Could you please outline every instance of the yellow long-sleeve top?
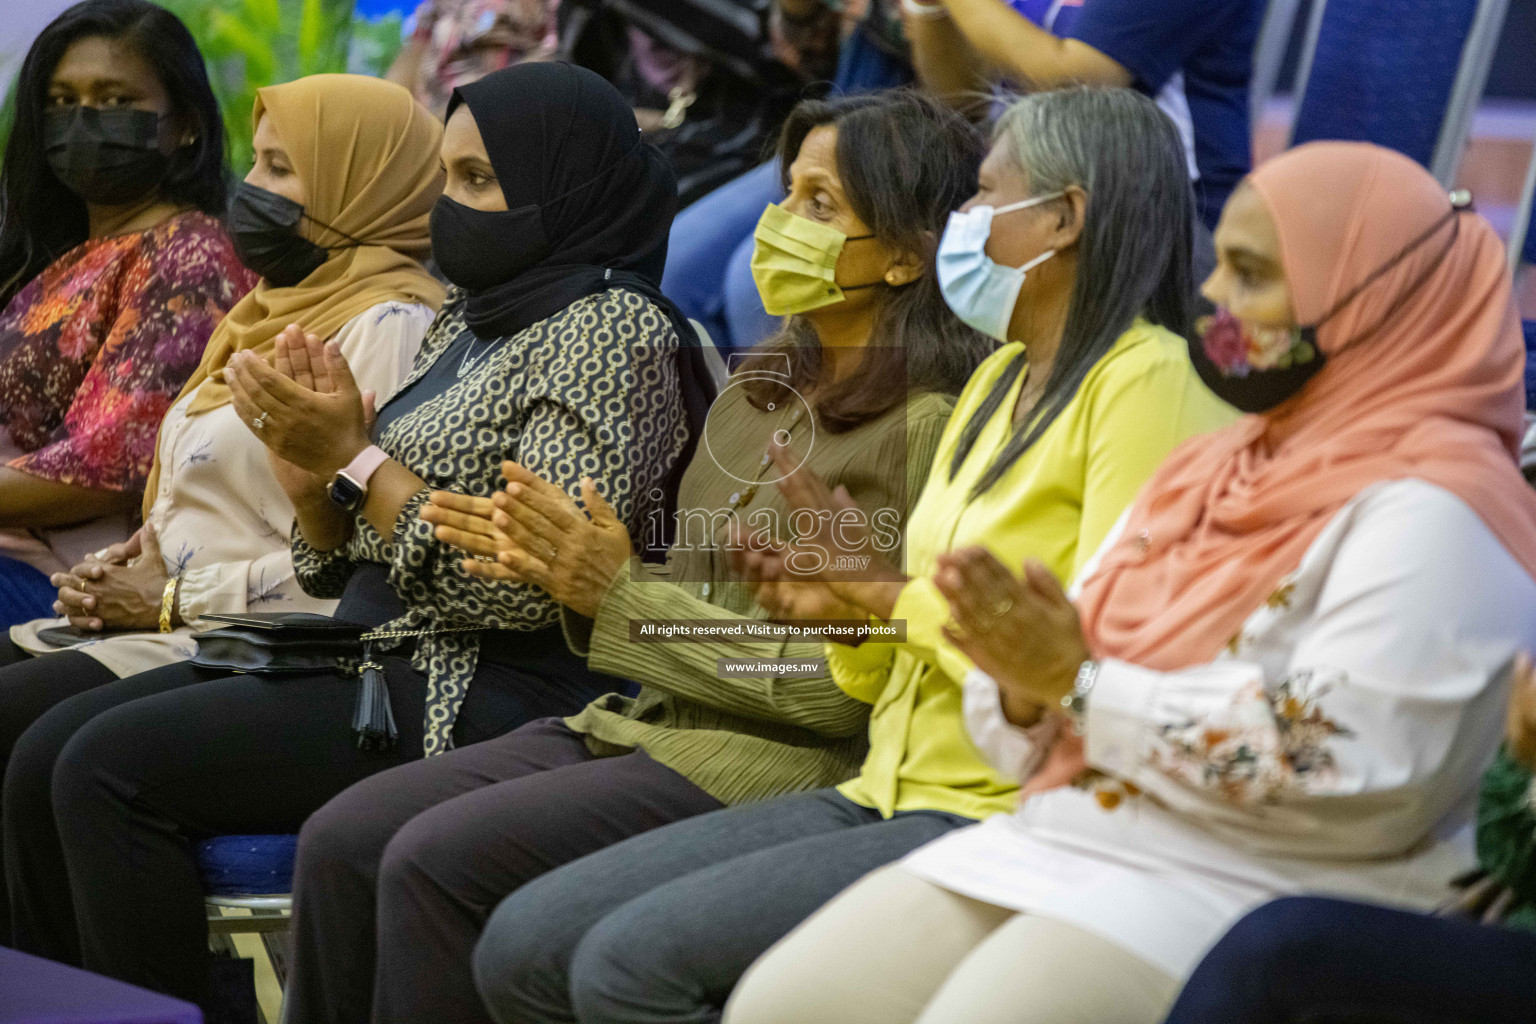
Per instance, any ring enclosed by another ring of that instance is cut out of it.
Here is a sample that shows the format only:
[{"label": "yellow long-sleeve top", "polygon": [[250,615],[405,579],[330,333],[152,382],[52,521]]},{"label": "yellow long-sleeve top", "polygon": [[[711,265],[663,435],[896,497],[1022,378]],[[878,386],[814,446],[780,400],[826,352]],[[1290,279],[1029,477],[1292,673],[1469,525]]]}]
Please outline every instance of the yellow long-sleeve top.
[{"label": "yellow long-sleeve top", "polygon": [[942,435],[926,486],[909,520],[904,554],[909,581],[898,598],[891,621],[906,620],[905,644],[827,645],[829,664],[835,682],[851,696],[873,705],[869,727],[870,749],[859,775],[838,787],[847,798],[880,811],[937,810],[979,818],[1014,809],[1018,784],[991,769],[974,749],[963,724],[960,681],[972,666],[968,659],[942,637],[950,610],[931,580],[939,553],[982,544],[1018,574],[1027,558],[1036,558],[1067,582],[1096,549],[1147,478],[1174,447],[1187,438],[1223,426],[1237,414],[1203,387],[1191,366],[1183,338],[1138,319],[1094,367],[1053,424],[987,491],[972,499],[972,489],[1012,434],[1011,419],[1026,373],[1019,373],[952,479],[951,462],[966,424],[1024,348],[1019,342],[1004,346],[980,366],[968,383]]}]

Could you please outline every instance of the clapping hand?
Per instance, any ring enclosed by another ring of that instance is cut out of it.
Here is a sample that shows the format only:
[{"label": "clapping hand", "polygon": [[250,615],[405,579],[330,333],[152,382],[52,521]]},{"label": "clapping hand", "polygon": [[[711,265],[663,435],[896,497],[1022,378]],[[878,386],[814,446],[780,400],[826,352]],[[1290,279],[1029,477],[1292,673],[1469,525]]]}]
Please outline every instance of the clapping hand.
[{"label": "clapping hand", "polygon": [[887,620],[906,578],[879,550],[869,517],[842,485],[834,489],[797,459],[787,446],[769,442],[768,451],[778,475],[777,485],[790,511],[789,524],[797,535],[788,543],[760,534],[745,536],[738,524],[727,541],[737,573],[754,586],[757,601],[777,620],[866,619],[871,615]]},{"label": "clapping hand", "polygon": [[612,583],[634,554],[630,534],[589,477],[579,481],[584,511],[564,490],[510,460],[502,465],[507,486],[489,499],[436,491],[422,513],[423,519],[435,525],[435,537],[470,554],[463,564],[466,572],[485,579],[524,583],[540,587],[557,601],[581,615],[595,617]]},{"label": "clapping hand", "polygon": [[290,494],[312,495],[369,445],[374,416],[374,393],[360,390],[336,342],[324,343],[315,335],[306,335],[292,324],[276,338],[271,364],[250,350],[235,353],[223,371],[236,411],[274,457],[274,471]]},{"label": "clapping hand", "polygon": [[986,548],[970,547],[940,555],[933,580],[951,607],[952,622],[944,630],[946,638],[1000,685],[1006,715],[1017,724],[1028,724],[1037,718],[1041,708],[1053,708],[1072,690],[1080,665],[1090,657],[1076,610],[1052,573],[1035,559],[1026,562],[1022,579],[1014,576]]}]

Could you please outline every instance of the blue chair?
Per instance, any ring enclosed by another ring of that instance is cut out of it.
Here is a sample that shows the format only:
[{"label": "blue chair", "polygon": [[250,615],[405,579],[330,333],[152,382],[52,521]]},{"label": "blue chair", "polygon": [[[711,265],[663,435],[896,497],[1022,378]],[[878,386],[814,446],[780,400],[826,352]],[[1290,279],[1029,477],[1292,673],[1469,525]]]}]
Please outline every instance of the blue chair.
[{"label": "blue chair", "polygon": [[[298,836],[294,835],[237,835],[213,837],[196,844],[195,856],[204,887],[211,949],[238,959],[233,937],[237,934],[259,934],[280,988],[286,983],[287,938],[292,906],[291,890]],[[245,911],[245,914],[227,915],[225,910]]]},{"label": "blue chair", "polygon": [[1261,122],[1268,103],[1280,85],[1280,77],[1302,0],[1268,0],[1264,17],[1256,42],[1249,90],[1250,124],[1257,127]]},{"label": "blue chair", "polygon": [[1530,319],[1523,321],[1526,354],[1527,358],[1525,374],[1526,406],[1527,410],[1536,410],[1536,320]]},{"label": "blue chair", "polygon": [[1509,256],[1512,270],[1518,269],[1520,263],[1536,264],[1536,230],[1532,230],[1533,220],[1536,220],[1536,178],[1536,150],[1533,150],[1520,200],[1517,207],[1509,241]]},{"label": "blue chair", "polygon": [[392,15],[398,15],[403,18],[413,13],[417,6],[416,0],[356,0],[354,7],[354,15],[372,20],[375,20]]},{"label": "blue chair", "polygon": [[1448,189],[1452,185],[1476,107],[1480,103],[1509,0],[1314,0],[1297,78],[1298,107],[1292,135],[1293,144],[1324,139],[1368,141],[1400,151],[1426,166]]}]

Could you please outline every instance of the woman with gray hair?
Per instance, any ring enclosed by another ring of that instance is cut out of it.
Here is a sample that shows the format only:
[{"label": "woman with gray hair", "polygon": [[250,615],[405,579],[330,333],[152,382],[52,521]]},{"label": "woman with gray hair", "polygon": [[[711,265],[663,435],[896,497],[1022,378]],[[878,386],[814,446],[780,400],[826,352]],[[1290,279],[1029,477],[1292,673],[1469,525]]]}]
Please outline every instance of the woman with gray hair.
[{"label": "woman with gray hair", "polygon": [[[871,705],[868,754],[858,775],[842,785],[702,815],[621,842],[527,883],[493,913],[476,954],[476,983],[498,1021],[672,1022],[717,1020],[733,986],[751,962],[850,883],[947,832],[1014,807],[1019,784],[979,756],[964,728],[960,682],[971,666],[944,625],[949,613],[933,581],[940,555],[959,546],[984,545],[1010,566],[1034,558],[1061,580],[1073,577],[1162,458],[1183,439],[1226,423],[1232,413],[1202,387],[1189,361],[1191,193],[1176,130],[1149,99],[1128,91],[1076,89],[1021,99],[1001,120],[975,196],[951,217],[938,248],[937,275],[945,300],[960,319],[1002,344],[970,379],[944,432],[930,474],[907,526],[904,566],[875,566],[858,578],[817,578],[803,571],[806,550],[833,542],[820,533],[800,539],[801,549],[753,549],[740,562],[775,619],[871,619],[905,626],[903,642],[826,647],[831,676],[846,694]],[[779,484],[788,502],[830,524],[851,507],[802,471]]]}]

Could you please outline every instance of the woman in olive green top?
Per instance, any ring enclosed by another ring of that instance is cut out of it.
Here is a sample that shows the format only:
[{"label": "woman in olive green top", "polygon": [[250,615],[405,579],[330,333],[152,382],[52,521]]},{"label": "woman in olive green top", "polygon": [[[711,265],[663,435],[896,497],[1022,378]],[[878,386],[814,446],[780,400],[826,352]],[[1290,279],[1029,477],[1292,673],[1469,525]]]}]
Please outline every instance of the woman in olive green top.
[{"label": "woman in olive green top", "polygon": [[[505,465],[508,487],[495,501],[439,493],[424,514],[443,540],[465,548],[467,573],[539,585],[564,606],[567,641],[593,667],[641,682],[638,698],[608,695],[570,719],[538,721],[500,738],[374,776],[339,796],[309,819],[301,836],[295,881],[296,939],[288,1021],[485,1021],[471,974],[471,952],[487,914],[506,895],[545,871],[638,833],[728,805],[836,784],[853,774],[864,756],[869,706],[845,694],[829,676],[820,637],[751,639],[769,625],[747,587],[733,578],[722,534],[804,537],[776,483],[802,467],[837,491],[835,500],[870,511],[865,522],[844,525],[875,562],[899,556],[902,533],[959,390],[993,345],[950,314],[939,292],[931,258],[948,213],[973,192],[984,143],[967,122],[914,93],[801,104],[785,125],[781,146],[789,197],[764,213],[753,270],[769,310],[790,315],[780,339],[747,357],[717,400],[681,486],[676,521],[647,523],[649,536],[632,538],[599,495],[602,481],[582,480],[580,501],[514,463]],[[670,544],[666,566],[643,566],[632,552],[660,546]],[[805,658],[805,672],[757,664]],[[722,659],[745,661],[738,675]]]}]

